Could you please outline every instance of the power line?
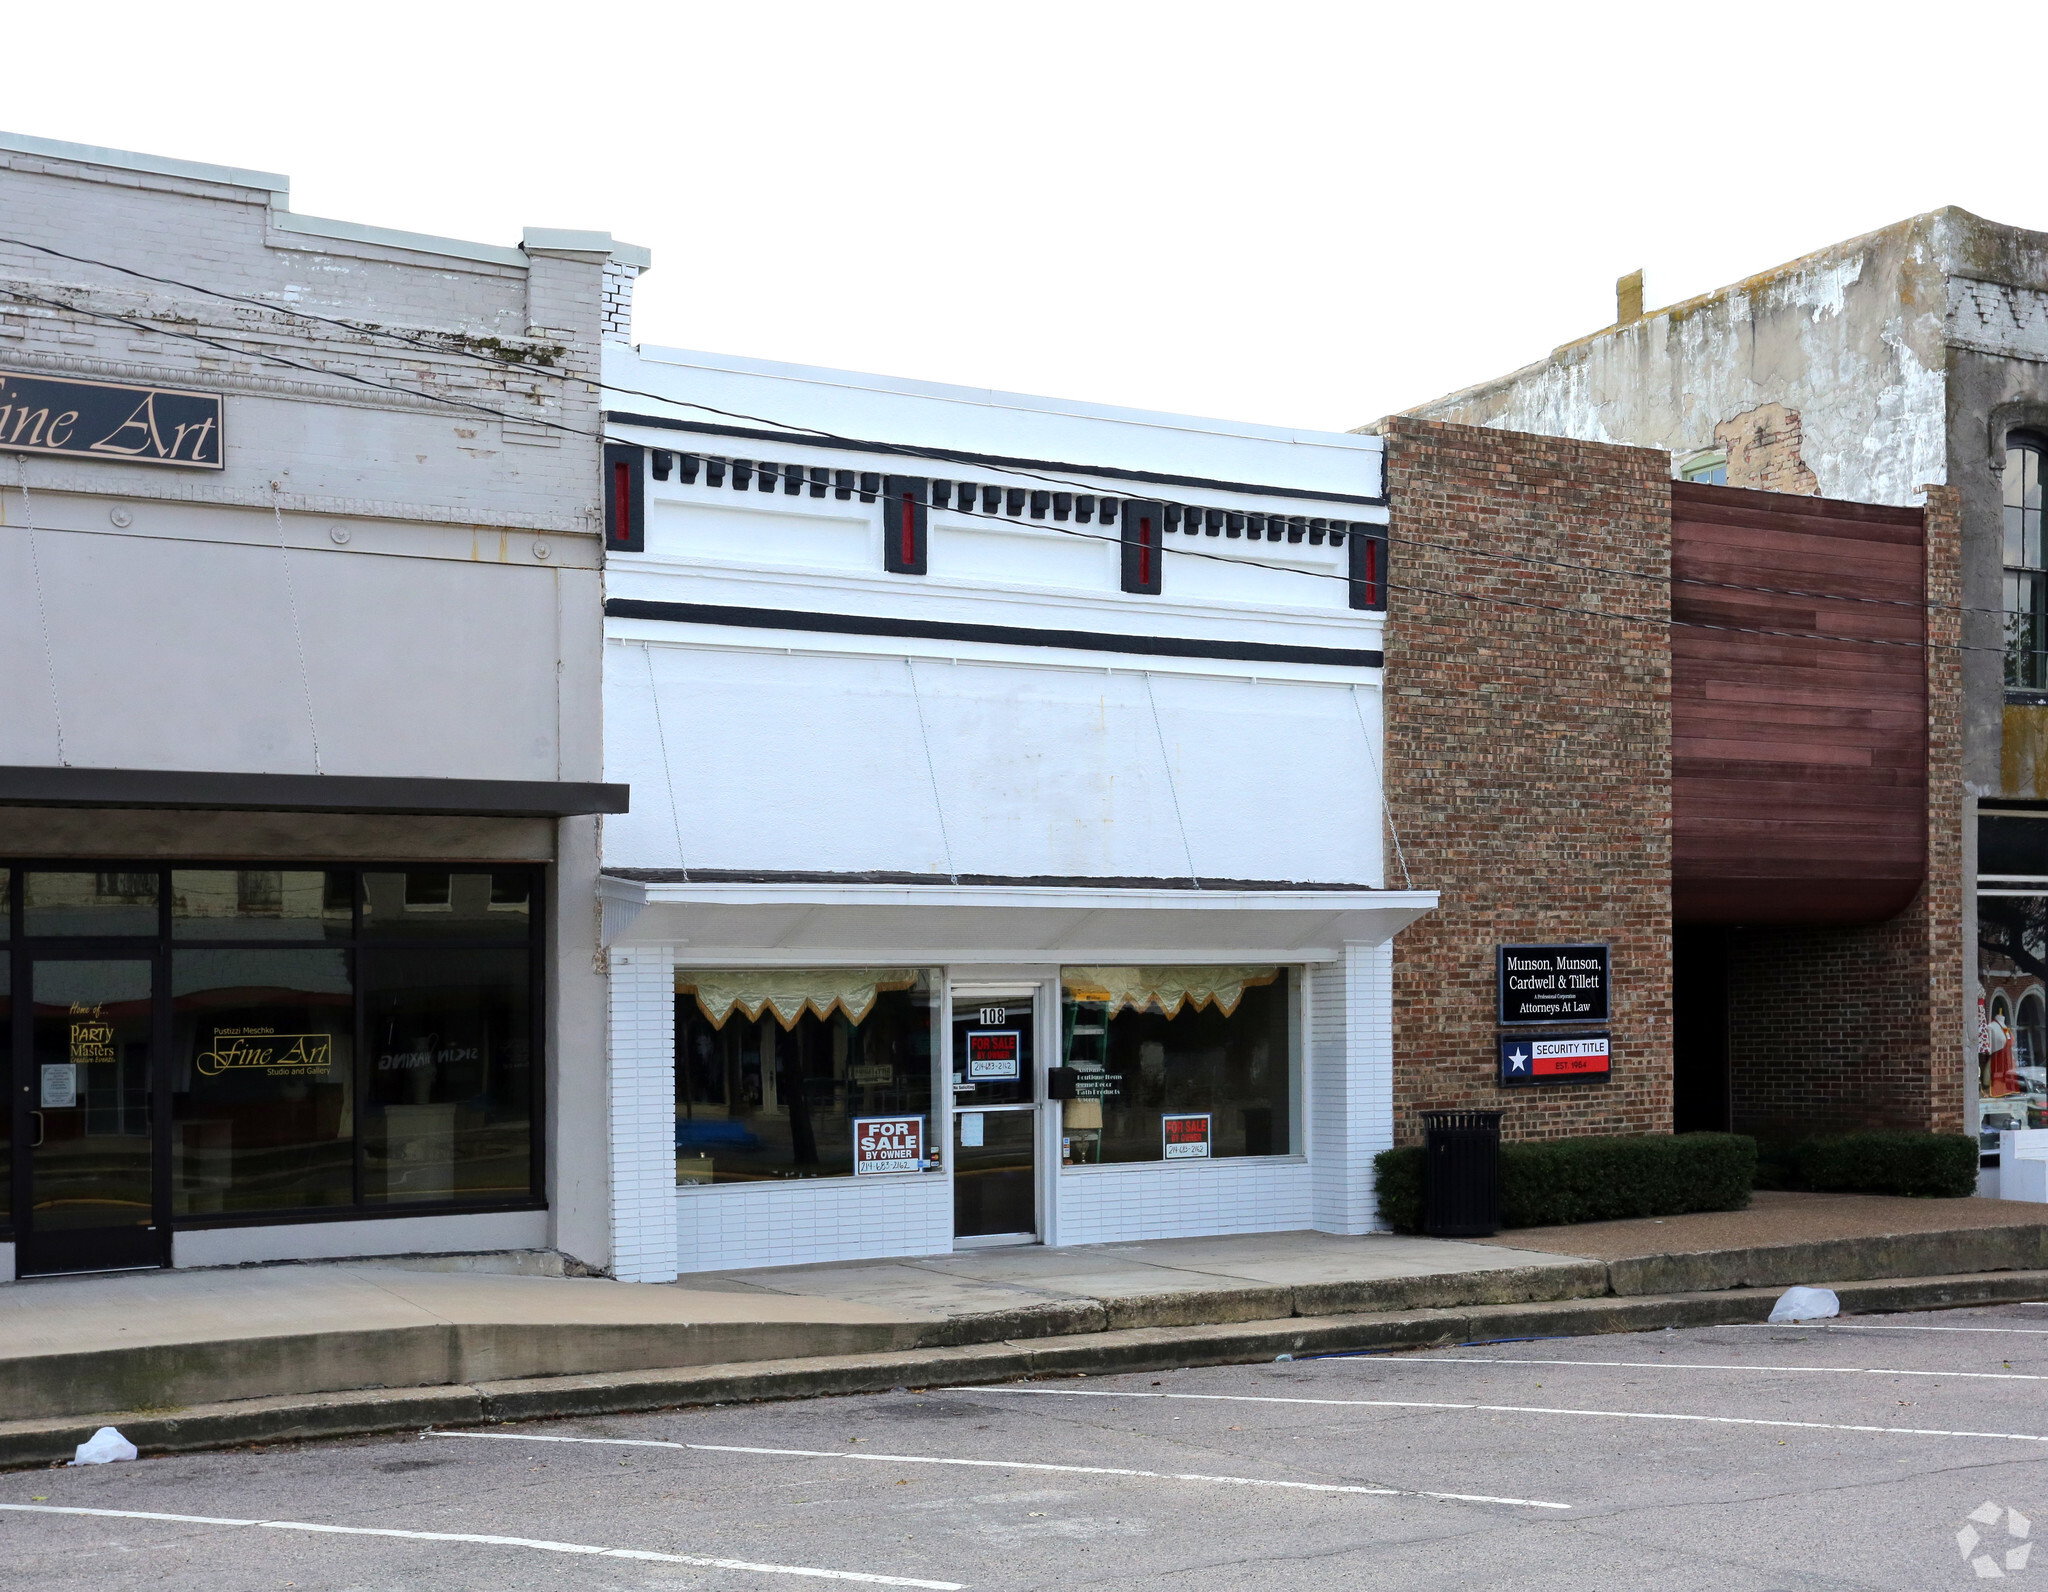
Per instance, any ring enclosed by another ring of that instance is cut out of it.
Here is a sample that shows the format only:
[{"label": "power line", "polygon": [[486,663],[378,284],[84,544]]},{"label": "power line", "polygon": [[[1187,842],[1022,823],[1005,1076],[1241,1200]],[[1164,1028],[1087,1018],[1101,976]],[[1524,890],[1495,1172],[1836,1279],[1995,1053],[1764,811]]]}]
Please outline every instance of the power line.
[{"label": "power line", "polygon": [[[400,332],[237,294],[0,234],[0,242],[59,258],[295,318],[338,327],[371,339],[381,339],[453,358],[464,359],[499,372],[518,370],[559,380],[572,380],[572,374],[546,365],[535,365],[483,355],[466,348],[448,346]],[[1841,594],[1674,575],[1660,576],[1614,566],[1450,546],[1398,533],[1389,526],[1384,533],[1390,542],[1444,551],[1660,584],[1798,597],[1810,600],[1897,607],[1915,610],[1982,614],[2007,617],[2007,609]],[[789,434],[791,442],[805,439],[862,452],[885,452],[895,456],[974,467],[984,463],[963,453],[850,438],[824,430],[651,391],[602,383],[605,390],[764,426]],[[1099,490],[1099,483],[1078,481],[1024,468],[1001,468],[1004,474],[1086,491]],[[470,405],[484,413],[504,415],[503,411]],[[566,427],[556,427],[580,435],[596,435]],[[525,423],[548,425],[553,423],[535,419]],[[391,391],[410,392],[406,388],[390,387]],[[2000,647],[1972,649],[2002,651]]]},{"label": "power line", "polygon": [[[158,327],[140,319],[84,309],[9,287],[0,289],[13,298],[69,314],[198,343],[237,357],[253,358],[322,377],[339,377],[363,386],[412,398],[420,398],[522,424],[532,424],[596,440],[612,440],[606,434],[540,418],[520,415],[470,401],[415,390],[290,359],[273,351],[253,351],[198,333]],[[1391,590],[1408,590],[1457,599],[1618,621],[1793,639],[1932,650],[2006,653],[2003,647],[1858,637],[1730,625],[1650,615],[1627,614],[1399,583],[1383,577],[1379,582]],[[1351,581],[1349,574],[1270,564],[1262,560],[1169,544],[1162,534],[1161,550],[1304,577]],[[1122,537],[1104,537],[1055,524],[1047,527],[1063,534],[1121,546]],[[1008,516],[955,507],[948,511],[1008,524]],[[683,457],[724,462],[723,457],[694,450],[675,449]],[[860,444],[863,449],[888,445]]]}]

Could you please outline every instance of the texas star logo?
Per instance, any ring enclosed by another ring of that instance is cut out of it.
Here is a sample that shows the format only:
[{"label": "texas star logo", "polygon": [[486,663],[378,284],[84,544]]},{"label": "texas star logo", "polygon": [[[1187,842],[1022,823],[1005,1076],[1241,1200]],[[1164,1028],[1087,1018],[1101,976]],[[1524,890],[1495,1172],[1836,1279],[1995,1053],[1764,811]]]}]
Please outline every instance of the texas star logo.
[{"label": "texas star logo", "polygon": [[1526,1048],[1519,1047],[1509,1054],[1509,1069],[1511,1073],[1528,1073],[1529,1054]]}]

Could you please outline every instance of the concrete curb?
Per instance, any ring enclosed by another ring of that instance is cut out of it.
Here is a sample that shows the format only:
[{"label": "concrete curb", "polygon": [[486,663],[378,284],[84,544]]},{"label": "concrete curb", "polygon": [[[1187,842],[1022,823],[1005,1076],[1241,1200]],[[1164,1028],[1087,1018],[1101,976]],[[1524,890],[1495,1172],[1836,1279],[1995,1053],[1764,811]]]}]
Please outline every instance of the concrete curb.
[{"label": "concrete curb", "polygon": [[[423,1429],[642,1412],[676,1407],[882,1392],[901,1386],[951,1386],[1049,1376],[1097,1375],[1269,1360],[1275,1356],[1386,1352],[1491,1339],[1589,1335],[1762,1322],[1777,1297],[1777,1286],[1698,1293],[1538,1299],[1456,1308],[1433,1307],[1184,1326],[1149,1325],[1012,1341],[645,1371],[538,1377],[431,1387],[261,1398],[168,1411],[130,1411],[0,1424],[0,1469],[60,1463],[101,1424],[115,1424],[147,1455]],[[2048,1299],[2048,1269],[1836,1283],[1847,1315]]]}]

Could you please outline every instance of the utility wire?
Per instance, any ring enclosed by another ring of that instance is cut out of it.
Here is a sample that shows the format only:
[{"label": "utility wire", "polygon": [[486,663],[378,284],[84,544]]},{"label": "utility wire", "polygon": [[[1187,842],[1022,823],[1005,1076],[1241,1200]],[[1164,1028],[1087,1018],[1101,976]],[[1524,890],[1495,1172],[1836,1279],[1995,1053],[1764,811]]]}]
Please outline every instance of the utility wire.
[{"label": "utility wire", "polygon": [[[532,424],[583,437],[612,441],[605,433],[382,382],[350,372],[329,370],[269,351],[250,350],[198,333],[162,328],[136,318],[83,309],[9,287],[0,289],[11,297],[66,313],[194,342],[240,358],[252,358],[322,377],[339,377],[365,387],[431,401],[524,424]],[[1456,599],[1620,621],[1792,639],[1930,650],[2005,653],[2005,648],[1934,642],[1872,638],[1732,625],[1542,603],[1524,599],[1419,586],[1382,578],[1378,583],[1392,590],[1407,590]],[[1306,569],[1167,543],[1162,533],[1162,551],[1306,577],[1352,582],[1348,573]],[[1123,538],[1101,536],[1054,523],[1034,522],[1063,534],[1121,546]],[[948,512],[1010,524],[1005,515],[953,508]],[[672,450],[702,462],[724,458],[694,450]],[[880,444],[854,444],[864,449],[889,446]]]},{"label": "utility wire", "polygon": [[[278,315],[334,326],[368,338],[386,340],[447,357],[464,359],[499,372],[521,371],[558,380],[583,379],[553,367],[499,358],[395,331],[186,281],[1,235],[0,243],[261,309]],[[1386,530],[1390,542],[1647,582],[1913,609],[2008,616],[2005,609],[1822,592],[1674,575],[1661,576],[1607,565],[1454,547]],[[604,390],[756,424],[836,446],[973,467],[986,465],[963,454],[848,438],[835,433],[650,391],[602,383]],[[1026,469],[999,468],[1006,474],[1086,491],[1099,491],[1099,482],[1078,481]]]}]

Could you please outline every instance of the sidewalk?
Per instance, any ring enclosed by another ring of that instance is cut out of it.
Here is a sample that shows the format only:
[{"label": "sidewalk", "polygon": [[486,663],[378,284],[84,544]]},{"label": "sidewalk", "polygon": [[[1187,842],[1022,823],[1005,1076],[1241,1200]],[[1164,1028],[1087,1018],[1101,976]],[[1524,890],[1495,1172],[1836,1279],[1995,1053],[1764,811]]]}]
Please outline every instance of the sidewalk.
[{"label": "sidewalk", "polygon": [[1851,1311],[2048,1296],[2048,1206],[1761,1193],[1750,1211],[1511,1232],[1486,1241],[1293,1233],[1081,1247],[979,1250],[926,1258],[695,1275],[669,1286],[533,1275],[533,1259],[315,1264],[39,1280],[0,1289],[0,1465],[60,1452],[105,1417],[166,1447],[558,1414],[941,1381],[950,1373],[995,1378],[1138,1364],[1186,1364],[1429,1343],[1516,1332],[1605,1331],[1762,1318],[1777,1290],[1794,1282],[1837,1285]]}]

